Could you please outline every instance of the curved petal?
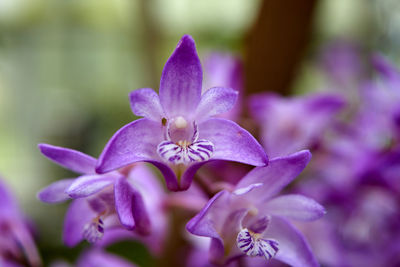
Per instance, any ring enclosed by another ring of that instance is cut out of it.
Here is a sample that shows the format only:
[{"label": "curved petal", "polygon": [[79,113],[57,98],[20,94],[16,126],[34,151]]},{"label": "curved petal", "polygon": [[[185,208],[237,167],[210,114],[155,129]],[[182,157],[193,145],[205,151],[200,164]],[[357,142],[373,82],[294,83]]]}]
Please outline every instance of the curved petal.
[{"label": "curved petal", "polygon": [[102,266],[109,267],[113,266],[122,267],[133,267],[137,266],[124,259],[115,255],[108,253],[100,249],[91,249],[91,250],[84,253],[83,254],[79,259],[77,266],[80,267],[93,267]]},{"label": "curved petal", "polygon": [[258,167],[249,172],[246,176],[242,178],[236,186],[236,190],[240,188],[245,188],[252,184],[263,183],[263,186],[254,189],[248,193],[247,197],[257,203],[263,204],[268,199],[279,192],[299,175],[307,165],[311,158],[311,154],[308,150],[304,150],[284,157],[275,158],[269,161],[269,165],[265,167]]},{"label": "curved petal", "polygon": [[173,117],[177,115],[181,115],[192,114],[200,101],[202,85],[202,71],[201,64],[196,51],[194,40],[188,35],[183,35],[175,50],[166,63],[162,73],[159,92],[161,104],[168,117]]},{"label": "curved petal", "polygon": [[116,177],[111,175],[85,175],[77,178],[65,191],[71,198],[80,198],[89,196],[98,192],[107,186],[113,183]]},{"label": "curved petal", "polygon": [[116,132],[107,144],[99,158],[98,164],[95,170],[99,173],[105,173],[122,167],[135,162],[158,159],[158,156],[156,150],[158,145],[162,140],[162,124],[144,118],[132,122],[126,125]]},{"label": "curved petal", "polygon": [[43,155],[44,155],[51,160],[60,165],[70,170],[83,174],[91,174],[95,172],[96,159],[90,156],[78,151],[61,147],[45,144],[39,144],[38,147]]},{"label": "curved petal", "polygon": [[76,245],[83,240],[83,230],[85,225],[98,215],[90,208],[90,207],[86,199],[75,199],[70,205],[67,211],[64,221],[63,240],[66,246],[71,247]]},{"label": "curved petal", "polygon": [[183,174],[181,179],[180,190],[187,190],[190,186],[192,182],[194,176],[199,168],[209,161],[205,161],[203,162],[195,163],[191,165],[187,168]]},{"label": "curved petal", "polygon": [[41,259],[39,253],[37,249],[31,233],[28,228],[24,221],[16,220],[12,222],[9,230],[11,230],[13,234],[13,237],[18,244],[18,245],[25,255],[28,261],[30,266],[41,266]]},{"label": "curved petal", "polygon": [[262,205],[262,210],[267,214],[285,217],[296,220],[305,221],[311,221],[316,220],[322,217],[326,212],[323,206],[322,206],[314,200],[304,196],[300,195],[296,195],[287,195],[279,196],[270,200],[266,203]]},{"label": "curved petal", "polygon": [[227,210],[226,208],[227,200],[229,197],[229,192],[223,190],[216,194],[206,205],[200,212],[187,223],[186,228],[189,232],[195,235],[210,237],[222,240],[218,232],[219,228],[221,228],[224,220],[225,219],[223,215],[227,215]]},{"label": "curved petal", "polygon": [[169,190],[174,191],[181,191],[177,178],[175,174],[171,168],[167,165],[162,162],[154,160],[147,160],[144,162],[148,162],[152,164],[159,169],[162,174],[163,175],[166,182],[166,185]]},{"label": "curved petal", "polygon": [[196,113],[196,117],[199,122],[206,118],[226,112],[232,109],[236,102],[238,97],[238,92],[230,88],[216,87],[208,89],[201,97],[201,100],[197,108]]},{"label": "curved petal", "polygon": [[63,179],[50,184],[50,185],[42,189],[37,195],[37,197],[40,201],[48,203],[57,203],[62,202],[68,199],[70,199],[69,195],[65,193],[65,190],[73,183],[75,179]]},{"label": "curved petal", "polygon": [[142,234],[148,234],[150,231],[151,225],[145,205],[143,200],[141,194],[130,185],[125,177],[120,177],[115,184],[115,205],[120,221],[122,225],[129,229],[135,228],[135,230]]},{"label": "curved petal", "polygon": [[239,162],[255,166],[265,166],[268,162],[268,158],[264,150],[254,137],[248,132],[232,121],[218,118],[211,118],[199,124],[199,128],[200,138],[210,141],[214,144],[214,152],[211,158],[214,159],[226,160]]},{"label": "curved petal", "polygon": [[164,113],[162,108],[158,94],[154,90],[150,88],[141,88],[143,89],[138,89],[131,92],[129,96],[130,96],[130,102],[131,108],[134,114],[138,116],[142,116],[149,119],[154,121],[161,122]]},{"label": "curved petal", "polygon": [[266,238],[271,238],[277,240],[279,243],[279,249],[275,257],[275,258],[288,264],[295,267],[315,267],[319,266],[318,262],[313,254],[309,245],[302,234],[290,223],[284,219],[276,216],[273,216],[269,225],[267,229],[263,235]]}]

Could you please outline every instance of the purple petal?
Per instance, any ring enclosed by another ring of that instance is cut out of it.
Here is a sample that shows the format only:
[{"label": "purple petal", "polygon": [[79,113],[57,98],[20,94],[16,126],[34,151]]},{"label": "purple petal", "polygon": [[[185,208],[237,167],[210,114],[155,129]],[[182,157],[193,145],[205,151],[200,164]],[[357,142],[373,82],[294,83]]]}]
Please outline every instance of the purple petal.
[{"label": "purple petal", "polygon": [[228,111],[232,109],[236,102],[238,97],[238,92],[230,88],[215,87],[208,90],[201,96],[201,100],[197,108],[196,113],[196,117],[200,121],[207,118],[212,116],[221,114]]},{"label": "purple petal", "polygon": [[100,266],[109,267],[113,266],[114,267],[133,267],[137,266],[124,259],[115,255],[102,251],[104,250],[98,249],[92,249],[89,251],[84,253],[79,259],[77,266],[80,267],[96,267]]},{"label": "purple petal", "polygon": [[236,186],[236,190],[240,188],[245,188],[252,184],[262,183],[265,185],[254,189],[250,192],[248,197],[252,199],[257,203],[264,204],[264,201],[268,199],[279,192],[300,174],[306,166],[311,158],[311,154],[308,150],[304,150],[285,157],[280,157],[270,160],[268,166],[264,167],[255,168],[244,177],[239,182]]},{"label": "purple petal", "polygon": [[113,183],[117,176],[109,175],[85,175],[79,177],[67,188],[65,192],[72,198],[80,198],[89,196],[98,192],[109,185]]},{"label": "purple petal", "polygon": [[205,161],[203,162],[195,163],[191,165],[188,168],[183,174],[181,179],[180,190],[187,190],[190,186],[192,182],[194,176],[199,168],[209,161]]},{"label": "purple petal", "polygon": [[78,151],[61,147],[44,144],[39,144],[38,146],[42,154],[51,160],[60,165],[70,170],[83,174],[91,174],[95,172],[96,159],[90,156]]},{"label": "purple petal", "polygon": [[71,198],[70,197],[69,195],[65,193],[65,190],[76,180],[74,179],[64,179],[55,182],[46,187],[40,191],[37,195],[38,199],[42,201],[42,202],[51,203],[55,203],[62,202]]},{"label": "purple petal", "polygon": [[214,144],[214,152],[211,159],[216,159],[234,161],[256,166],[265,166],[268,162],[268,158],[260,144],[257,141],[251,134],[232,121],[217,118],[213,118],[205,121],[200,124],[199,125],[200,138],[210,141]]},{"label": "purple petal", "polygon": [[[224,190],[216,194],[198,214],[194,217],[187,223],[186,228],[189,232],[195,235],[210,237],[222,240],[218,232],[218,228],[222,227],[223,221],[227,211],[226,206],[227,198],[229,198],[229,192]],[[217,211],[223,211],[220,213]]]},{"label": "purple petal", "polygon": [[263,186],[263,184],[261,183],[258,183],[254,184],[250,184],[249,186],[237,189],[231,193],[234,195],[238,195],[237,196],[248,194],[247,193],[252,191],[252,190],[261,186]]},{"label": "purple petal", "polygon": [[68,209],[65,217],[64,224],[63,239],[66,246],[72,247],[76,245],[83,240],[83,230],[85,225],[98,215],[90,208],[90,207],[86,199],[75,199],[70,205]]},{"label": "purple petal", "polygon": [[2,216],[6,216],[6,214],[10,214],[12,216],[20,213],[19,210],[16,200],[13,195],[6,186],[2,179],[0,179],[0,214],[2,214]]},{"label": "purple petal", "polygon": [[143,88],[135,90],[130,93],[130,98],[131,108],[134,114],[138,116],[142,116],[149,119],[154,121],[161,122],[164,112],[162,108],[158,94],[154,90],[150,88]]},{"label": "purple petal", "polygon": [[279,249],[275,257],[275,258],[288,264],[292,266],[301,267],[308,267],[319,266],[317,261],[313,254],[309,245],[302,234],[287,221],[285,219],[275,216],[273,216],[269,225],[266,231],[263,235],[265,238],[274,239],[279,242]]},{"label": "purple petal", "polygon": [[399,70],[382,55],[381,54],[377,54],[372,57],[372,61],[375,68],[383,77],[385,80],[389,82],[394,84],[399,85],[400,81],[400,74]]},{"label": "purple petal", "polygon": [[141,194],[130,185],[125,177],[120,177],[115,184],[115,204],[116,208],[120,221],[122,225],[129,229],[133,229],[135,226],[135,230],[143,234],[149,234],[151,226],[149,218]]},{"label": "purple petal", "polygon": [[163,70],[160,83],[159,95],[162,106],[169,117],[173,117],[177,115],[181,115],[192,114],[200,101],[202,85],[202,71],[201,64],[196,51],[194,40],[188,35],[184,35],[178,44],[175,50],[166,63]]},{"label": "purple petal", "polygon": [[28,229],[24,221],[14,221],[12,224],[13,238],[14,236],[15,240],[21,248],[25,254],[30,266],[41,266],[41,260],[34,241],[31,234]]},{"label": "purple petal", "polygon": [[146,160],[146,162],[148,162],[152,164],[159,169],[165,179],[167,188],[172,191],[181,191],[177,178],[175,174],[171,168],[169,166],[162,162],[153,160]]},{"label": "purple petal", "polygon": [[301,195],[282,195],[284,196],[279,196],[270,200],[264,204],[262,209],[268,214],[285,217],[296,220],[305,221],[311,221],[316,220],[322,217],[326,213],[324,208],[318,203],[312,199],[306,197]]},{"label": "purple petal", "polygon": [[120,168],[129,164],[140,161],[152,160],[159,159],[156,150],[158,145],[162,140],[162,124],[146,119],[140,119],[126,125],[116,132],[112,138],[111,138],[100,156],[96,170],[99,173],[103,173]]}]

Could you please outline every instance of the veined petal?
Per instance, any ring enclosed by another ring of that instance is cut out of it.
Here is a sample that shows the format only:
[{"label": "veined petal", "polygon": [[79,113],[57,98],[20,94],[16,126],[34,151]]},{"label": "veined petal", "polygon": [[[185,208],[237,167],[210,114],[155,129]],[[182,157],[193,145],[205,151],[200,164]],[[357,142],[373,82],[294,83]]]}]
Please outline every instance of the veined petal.
[{"label": "veined petal", "polygon": [[258,167],[249,172],[246,176],[242,178],[236,186],[236,191],[240,188],[245,188],[252,184],[263,183],[263,186],[253,189],[246,197],[253,200],[254,203],[260,203],[260,206],[264,204],[266,200],[270,198],[279,192],[300,174],[306,166],[311,158],[311,154],[307,149],[288,156],[275,158],[269,161],[269,165],[265,167]]},{"label": "veined petal", "polygon": [[264,232],[263,237],[276,240],[279,242],[279,249],[275,256],[275,258],[288,264],[295,267],[315,267],[319,266],[318,262],[313,254],[309,245],[302,234],[289,222],[282,218],[275,216],[273,216],[269,225],[266,231]]},{"label": "veined petal", "polygon": [[111,175],[85,175],[77,178],[65,191],[71,198],[80,198],[89,196],[98,192],[115,181],[116,177]]},{"label": "veined petal", "polygon": [[200,102],[202,85],[202,71],[201,64],[196,51],[194,40],[188,35],[184,35],[178,44],[175,50],[166,63],[163,70],[161,78],[159,92],[161,104],[168,117],[173,117],[177,115],[188,114],[193,114],[199,102]]},{"label": "veined petal", "polygon": [[115,203],[118,216],[122,225],[129,229],[133,229],[135,227],[136,231],[142,234],[149,234],[151,226],[150,220],[148,216],[144,202],[140,193],[131,186],[128,182],[125,177],[120,177],[115,184]]},{"label": "veined petal", "polygon": [[95,172],[96,159],[90,156],[78,151],[61,147],[45,144],[39,144],[38,146],[42,154],[51,160],[60,165],[70,170],[83,174],[91,174]]},{"label": "veined petal", "polygon": [[268,158],[260,144],[257,141],[251,134],[232,121],[218,118],[211,118],[199,124],[200,138],[210,141],[214,144],[214,151],[211,159],[216,159],[234,161],[256,166],[265,166],[268,162]]},{"label": "veined petal", "polygon": [[130,93],[130,100],[131,108],[134,114],[138,116],[142,116],[149,119],[160,123],[163,117],[163,111],[158,94],[154,90],[150,88],[144,88],[135,90]]},{"label": "veined petal", "polygon": [[263,211],[268,214],[285,217],[297,220],[304,221],[312,221],[320,218],[326,213],[324,208],[318,203],[314,200],[301,195],[296,195],[287,195],[279,196],[270,200],[262,206]]},{"label": "veined petal", "polygon": [[42,201],[42,202],[51,203],[56,203],[64,201],[71,198],[70,197],[69,195],[65,193],[65,190],[73,183],[75,179],[62,179],[64,180],[57,181],[42,189],[37,195],[38,199]]},{"label": "veined petal", "polygon": [[112,138],[111,138],[100,156],[96,170],[99,173],[103,173],[120,168],[129,164],[140,161],[156,160],[160,157],[157,154],[157,146],[162,140],[162,124],[143,118],[126,125],[116,132]]},{"label": "veined petal", "polygon": [[237,100],[238,96],[238,92],[230,88],[216,87],[208,89],[201,97],[201,100],[197,108],[196,113],[196,117],[199,123],[206,118],[226,112],[232,109]]},{"label": "veined petal", "polygon": [[68,209],[65,217],[64,224],[63,238],[64,242],[68,247],[72,247],[76,245],[83,240],[83,230],[86,224],[92,220],[97,214],[90,208],[86,199],[80,198],[82,199],[77,199],[73,201],[70,205]]}]

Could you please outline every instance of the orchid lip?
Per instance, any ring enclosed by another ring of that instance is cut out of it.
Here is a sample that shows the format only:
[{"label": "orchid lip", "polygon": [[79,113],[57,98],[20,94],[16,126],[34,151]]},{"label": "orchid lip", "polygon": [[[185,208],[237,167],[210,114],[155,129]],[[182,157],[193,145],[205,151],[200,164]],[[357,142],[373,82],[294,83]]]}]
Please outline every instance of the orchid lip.
[{"label": "orchid lip", "polygon": [[259,256],[264,257],[268,260],[275,256],[279,249],[279,243],[275,240],[271,239],[267,239],[261,238],[261,236],[251,231],[244,227],[239,233],[237,237],[237,245],[239,249],[247,255],[253,257]]},{"label": "orchid lip", "polygon": [[96,217],[90,222],[85,225],[82,234],[85,239],[90,243],[95,243],[100,240],[101,240],[104,234],[104,224],[101,218],[100,217]]}]

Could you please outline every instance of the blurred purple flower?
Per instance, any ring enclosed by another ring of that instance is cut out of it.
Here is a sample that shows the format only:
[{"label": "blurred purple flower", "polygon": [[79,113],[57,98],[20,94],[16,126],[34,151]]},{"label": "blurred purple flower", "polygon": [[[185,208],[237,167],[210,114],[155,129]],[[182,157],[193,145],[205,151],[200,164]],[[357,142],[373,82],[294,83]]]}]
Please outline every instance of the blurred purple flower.
[{"label": "blurred purple flower", "polygon": [[313,200],[300,195],[291,195],[275,196],[302,171],[310,160],[311,154],[307,151],[302,151],[291,155],[271,160],[268,166],[256,168],[244,177],[236,186],[232,193],[224,190],[215,195],[208,203],[203,210],[188,222],[187,227],[188,231],[195,235],[204,236],[212,238],[210,249],[210,260],[215,263],[224,264],[244,255],[263,257],[268,260],[274,258],[294,266],[319,266],[302,234],[294,228],[288,219],[303,221],[310,221],[318,219],[325,213],[324,208]]},{"label": "blurred purple flower", "polygon": [[335,116],[345,104],[343,99],[338,96],[326,94],[319,94],[300,97],[286,98],[273,94],[261,94],[252,96],[250,100],[251,111],[253,116],[261,126],[261,133],[262,141],[268,155],[272,157],[287,155],[296,151],[309,148],[316,144],[321,138],[324,131],[331,126]]},{"label": "blurred purple flower", "polygon": [[11,193],[6,187],[0,178],[0,266],[10,267],[23,266],[27,265],[34,267],[42,266],[41,260],[36,247],[26,219],[20,210],[15,199]]},{"label": "blurred purple flower", "polygon": [[[113,239],[122,238],[120,233],[114,233],[121,229],[121,225],[126,229],[135,231],[137,237],[144,239],[152,232],[149,242],[159,242],[164,236],[163,232],[166,222],[161,210],[161,204],[164,193],[153,174],[143,165],[132,166],[131,170],[125,169],[126,174],[116,171],[100,175],[95,173],[96,159],[75,150],[43,144],[38,146],[42,153],[51,160],[68,169],[84,174],[75,179],[65,179],[53,183],[39,192],[38,197],[41,201],[49,203],[57,203],[71,198],[75,199],[71,204],[67,212],[64,224],[64,241],[67,246],[74,246],[84,238],[92,243],[99,243],[100,239],[105,244],[111,235]],[[124,230],[122,236],[126,238],[132,235]]]},{"label": "blurred purple flower", "polygon": [[236,103],[232,109],[224,113],[218,115],[218,117],[228,119],[233,121],[237,121],[241,111],[242,107],[243,80],[242,65],[239,59],[228,53],[213,52],[206,57],[204,61],[204,65],[205,79],[203,89],[203,93],[210,88],[217,87],[228,87],[233,89],[239,93]]},{"label": "blurred purple flower", "polygon": [[130,94],[131,106],[133,113],[144,118],[135,121],[123,127],[111,138],[100,156],[96,171],[102,173],[110,171],[138,161],[145,161],[154,164],[163,174],[168,188],[173,191],[185,190],[189,187],[196,172],[202,165],[210,160],[222,160],[235,161],[256,166],[264,166],[269,162],[264,151],[257,141],[245,130],[232,121],[210,117],[229,111],[233,106],[237,98],[238,92],[232,89],[220,87],[215,87],[208,90],[202,95],[202,70],[193,39],[186,34],[181,39],[176,48],[164,67],[161,78],[159,96],[150,88],[137,89]]},{"label": "blurred purple flower", "polygon": [[99,248],[95,248],[87,251],[82,254],[79,259],[77,263],[77,267],[100,267],[98,266],[107,267],[133,267],[138,266],[118,256],[108,253],[103,250]]}]

